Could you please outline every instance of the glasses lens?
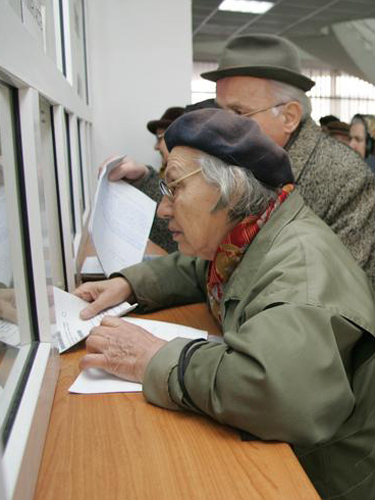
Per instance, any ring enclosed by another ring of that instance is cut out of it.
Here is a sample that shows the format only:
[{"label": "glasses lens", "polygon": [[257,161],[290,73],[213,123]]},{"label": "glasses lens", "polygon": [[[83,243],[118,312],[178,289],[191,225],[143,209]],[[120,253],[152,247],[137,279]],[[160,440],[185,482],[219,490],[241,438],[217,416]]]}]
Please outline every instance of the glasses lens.
[{"label": "glasses lens", "polygon": [[171,190],[163,179],[160,179],[159,182],[159,188],[163,196],[167,196],[168,198],[172,198],[173,196],[173,194]]}]

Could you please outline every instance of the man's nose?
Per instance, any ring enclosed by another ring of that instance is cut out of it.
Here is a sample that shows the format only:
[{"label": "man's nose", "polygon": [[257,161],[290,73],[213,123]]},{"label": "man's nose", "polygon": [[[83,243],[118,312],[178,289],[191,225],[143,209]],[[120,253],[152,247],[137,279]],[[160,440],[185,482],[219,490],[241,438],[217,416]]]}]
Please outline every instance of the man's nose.
[{"label": "man's nose", "polygon": [[173,204],[171,200],[166,196],[164,195],[161,201],[158,206],[157,213],[157,217],[165,219],[169,219],[173,217]]}]

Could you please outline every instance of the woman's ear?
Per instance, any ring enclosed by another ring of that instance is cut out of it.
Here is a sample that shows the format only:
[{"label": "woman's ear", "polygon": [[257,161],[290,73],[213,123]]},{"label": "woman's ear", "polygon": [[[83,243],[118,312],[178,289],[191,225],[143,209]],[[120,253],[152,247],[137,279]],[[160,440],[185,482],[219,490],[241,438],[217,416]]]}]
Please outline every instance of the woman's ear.
[{"label": "woman's ear", "polygon": [[284,131],[289,134],[292,134],[298,127],[301,121],[303,112],[302,105],[297,101],[292,101],[285,104],[282,109],[281,113],[283,117],[284,125]]}]

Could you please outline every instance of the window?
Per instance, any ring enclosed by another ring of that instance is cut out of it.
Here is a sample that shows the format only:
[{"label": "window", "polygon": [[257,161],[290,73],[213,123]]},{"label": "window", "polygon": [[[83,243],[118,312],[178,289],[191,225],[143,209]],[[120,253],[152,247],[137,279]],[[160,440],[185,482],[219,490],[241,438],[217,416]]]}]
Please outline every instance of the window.
[{"label": "window", "polygon": [[62,233],[60,213],[59,193],[57,181],[53,122],[53,114],[51,105],[44,98],[39,98],[40,134],[39,132],[40,141],[37,152],[38,158],[37,168],[38,172],[38,189],[42,223],[43,245],[44,259],[46,275],[48,285],[54,285],[64,289],[66,284],[65,267],[61,235]]},{"label": "window", "polygon": [[[1,166],[0,209],[0,235],[1,239],[0,290],[0,429],[2,446],[4,450],[1,462],[2,473],[7,486],[7,495],[11,498],[19,483],[19,477],[27,477],[20,472],[25,469],[22,460],[25,455],[28,445],[27,437],[33,421],[35,408],[39,397],[39,391],[51,362],[51,344],[40,342],[51,338],[51,323],[44,318],[49,315],[47,287],[40,287],[36,275],[37,266],[32,265],[33,253],[32,233],[38,233],[37,223],[30,227],[30,209],[26,192],[29,188],[32,192],[31,179],[25,176],[23,157],[27,162],[28,155],[21,142],[21,131],[26,117],[21,117],[21,107],[23,112],[29,111],[30,95],[25,95],[21,106],[18,92],[3,82],[0,82],[0,137],[1,145],[0,162]],[[44,395],[47,409],[53,393],[48,391]],[[44,422],[45,416],[39,415],[40,422]]]},{"label": "window", "polygon": [[[90,111],[87,105],[87,78],[85,62],[84,10],[85,0],[43,0],[33,1],[9,0],[0,4],[0,31],[7,43],[6,57],[0,57],[0,434],[0,498],[31,500],[36,483],[59,367],[59,357],[53,341],[55,329],[52,285],[74,290],[77,252],[81,244],[85,222],[88,218],[90,205],[87,162],[90,157],[89,130]],[[71,26],[79,36],[80,52],[72,58],[70,32]],[[78,84],[73,81],[73,68],[80,73],[82,96],[78,92]],[[78,24],[74,28],[74,12]]]},{"label": "window", "polygon": [[[20,176],[20,166],[17,161],[16,134],[13,98],[15,94],[6,86],[0,83],[0,142],[1,146],[0,157],[0,428],[2,428],[2,439],[5,444],[10,433],[18,400],[24,387],[24,380],[27,375],[27,367],[33,352],[32,343],[38,338],[38,334],[30,316],[30,282],[33,278],[26,271],[25,263],[30,258],[29,249],[26,243],[27,231],[27,222],[21,219],[22,208],[20,202],[22,183]],[[18,396],[15,395],[15,387],[19,388]]]}]

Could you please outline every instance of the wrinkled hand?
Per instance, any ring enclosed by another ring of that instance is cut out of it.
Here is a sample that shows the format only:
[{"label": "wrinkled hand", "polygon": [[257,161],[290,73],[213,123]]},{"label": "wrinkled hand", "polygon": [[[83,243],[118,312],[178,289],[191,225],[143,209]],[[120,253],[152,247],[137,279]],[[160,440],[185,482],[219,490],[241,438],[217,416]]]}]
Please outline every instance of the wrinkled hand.
[{"label": "wrinkled hand", "polygon": [[14,290],[5,288],[0,290],[0,318],[8,321],[13,323],[17,323],[17,313],[15,295]]},{"label": "wrinkled hand", "polygon": [[124,278],[117,277],[110,279],[101,281],[84,283],[76,289],[73,293],[77,296],[90,303],[87,307],[82,310],[80,314],[81,319],[90,319],[102,311],[110,307],[112,307],[126,300],[131,301],[133,293],[131,286]]},{"label": "wrinkled hand", "polygon": [[101,325],[92,329],[90,334],[86,341],[87,354],[81,359],[80,366],[81,369],[93,368],[100,368],[111,374],[130,381],[138,382],[142,382],[148,364],[151,359],[166,342],[156,337],[147,331],[137,325],[125,321],[117,317],[107,316],[102,319]]},{"label": "wrinkled hand", "polygon": [[[117,181],[121,179],[128,181],[135,181],[139,180],[145,176],[149,172],[145,164],[136,161],[130,157],[125,156],[119,165],[111,171],[107,178],[111,181]],[[113,155],[108,158],[100,165],[98,173],[99,177],[106,164],[119,157],[117,155]]]}]

